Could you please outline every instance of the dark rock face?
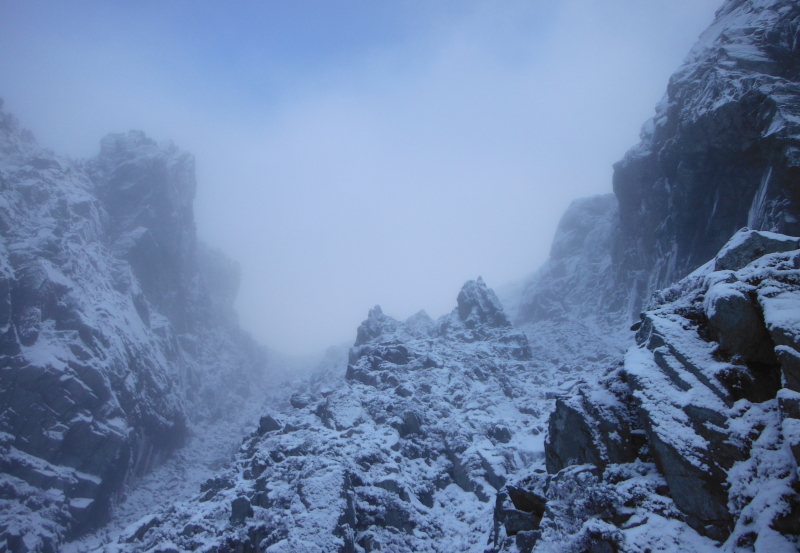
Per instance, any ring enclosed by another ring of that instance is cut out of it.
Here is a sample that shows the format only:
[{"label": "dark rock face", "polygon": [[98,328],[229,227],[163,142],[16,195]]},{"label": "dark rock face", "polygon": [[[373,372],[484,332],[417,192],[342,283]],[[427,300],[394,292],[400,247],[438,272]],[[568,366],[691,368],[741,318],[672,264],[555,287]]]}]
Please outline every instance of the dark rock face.
[{"label": "dark rock face", "polygon": [[[585,403],[586,389],[559,400],[549,426],[547,467],[570,485],[546,492],[551,513],[541,521],[542,540],[568,543],[576,550],[624,549],[627,526],[640,515],[653,518],[654,508],[634,509],[628,523],[602,511],[573,509],[557,503],[567,496],[578,502],[604,494],[621,514],[628,508],[619,490],[640,486],[661,516],[682,518],[697,532],[733,550],[762,547],[756,540],[774,530],[783,534],[775,539],[789,550],[798,545],[790,530],[797,503],[796,458],[800,437],[795,395],[800,383],[800,358],[795,328],[799,304],[794,303],[793,257],[798,239],[776,233],[800,235],[800,210],[798,193],[800,82],[797,32],[800,27],[800,6],[795,1],[727,1],[679,71],[673,77],[653,119],[644,125],[639,143],[614,167],[614,197],[597,197],[574,202],[561,221],[548,263],[526,284],[515,320],[529,335],[534,355],[553,352],[533,336],[579,336],[582,340],[564,338],[561,345],[588,360],[614,352],[598,336],[626,328],[644,309],[648,310],[634,327],[640,347],[628,351],[620,377],[626,384],[611,395],[636,416],[629,420],[631,449],[620,449],[636,462],[609,462],[602,456],[609,439],[592,430],[604,423],[626,428],[625,419],[596,414]],[[655,468],[665,484],[658,484],[653,472],[631,471],[611,490],[598,480],[579,493],[565,492],[588,478],[577,467],[590,466],[605,480],[609,471],[637,463]],[[714,545],[691,538],[683,547],[697,551]],[[592,516],[609,524],[588,530]],[[609,403],[604,399],[587,402],[599,407]],[[636,522],[645,535],[649,523]],[[771,497],[757,487],[772,488]]]},{"label": "dark rock face", "polygon": [[11,116],[0,111],[0,467],[3,495],[0,499],[0,541],[24,544],[31,550],[52,550],[66,537],[85,531],[105,520],[110,497],[128,477],[143,473],[182,442],[191,419],[210,416],[214,405],[224,408],[228,394],[237,395],[228,382],[234,374],[244,386],[257,380],[264,353],[238,329],[231,305],[235,292],[235,277],[221,256],[196,243],[192,206],[195,187],[193,158],[170,144],[160,146],[139,132],[105,137],[98,158],[78,163],[39,149]]},{"label": "dark rock face", "polygon": [[[224,550],[313,551],[468,551],[482,548],[491,527],[494,496],[518,470],[535,457],[532,430],[541,415],[528,408],[527,394],[541,381],[531,361],[526,335],[510,326],[493,291],[480,279],[464,284],[453,312],[434,322],[422,312],[402,322],[387,316],[376,306],[359,328],[347,367],[323,382],[290,393],[279,424],[274,416],[262,416],[260,428],[245,443],[225,479],[231,486],[209,485],[192,504],[166,515],[158,529],[122,550],[144,551],[170,542],[188,550],[199,546],[198,538],[180,534],[190,520],[202,526],[203,545]],[[524,489],[509,488],[505,525],[516,519],[520,540],[533,543],[536,524],[543,514],[543,500]],[[231,513],[221,519],[216,513]]]},{"label": "dark rock face", "polygon": [[190,154],[179,151],[174,145],[160,146],[141,132],[132,131],[126,134],[110,135],[102,140],[100,153],[90,168],[100,196],[110,218],[109,232],[114,252],[130,264],[144,292],[155,307],[169,318],[178,333],[186,331],[185,314],[190,292],[190,279],[194,272],[196,243],[192,205],[195,196],[194,159]]},{"label": "dark rock face", "polygon": [[629,398],[619,399],[611,390],[618,391],[625,385],[620,381],[621,375],[617,374],[603,382],[606,388],[596,389],[586,385],[581,385],[569,395],[558,399],[548,424],[548,435],[545,445],[547,471],[554,474],[568,466],[588,464],[595,465],[602,468],[611,463],[615,464],[631,462],[636,459],[638,451],[637,441],[633,435],[642,428],[629,405]]},{"label": "dark rock face", "polygon": [[580,200],[571,206],[560,223],[549,261],[528,284],[518,316],[521,323],[586,315],[627,325],[638,315],[650,294],[677,281],[712,257],[738,229],[745,227],[794,235],[800,234],[800,209],[797,183],[800,178],[800,89],[799,51],[796,37],[800,19],[800,6],[791,0],[764,2],[730,0],[720,9],[712,26],[703,34],[682,67],[671,78],[665,96],[656,109],[656,114],[642,129],[641,140],[614,168],[614,199],[602,197]]},{"label": "dark rock face", "polygon": [[[623,368],[595,385],[583,385],[558,402],[549,424],[550,434],[546,443],[547,468],[554,481],[574,478],[575,471],[587,466],[606,481],[624,466],[654,462],[665,483],[664,491],[685,520],[695,531],[734,548],[769,527],[785,535],[773,543],[794,544],[793,518],[797,501],[797,436],[800,393],[790,388],[800,332],[800,283],[797,278],[800,261],[800,241],[772,233],[757,233],[746,229],[736,234],[715,259],[672,287],[657,294],[653,308],[645,313],[636,337],[638,345],[628,350]],[[549,519],[562,526],[559,516],[575,519],[576,514],[554,512]],[[624,532],[627,519],[618,522],[609,514],[606,520]],[[646,443],[636,436],[642,427],[646,432]],[[548,506],[556,497],[547,489]],[[761,244],[754,258],[753,243]],[[587,490],[579,498],[592,499]]]},{"label": "dark rock face", "polygon": [[511,324],[504,312],[501,304],[493,290],[487,288],[482,278],[478,277],[477,281],[469,281],[462,289],[457,298],[458,305],[457,309],[459,318],[467,328],[472,329],[479,325],[486,325],[499,328],[510,327]]},{"label": "dark rock face", "polygon": [[629,270],[649,271],[653,287],[663,287],[683,276],[713,256],[735,231],[742,227],[799,235],[800,227],[797,182],[800,175],[800,145],[796,115],[800,110],[800,67],[796,62],[800,51],[795,37],[800,23],[800,6],[789,1],[763,3],[730,1],[721,8],[713,25],[705,32],[683,66],[672,78],[655,117],[643,127],[642,141],[615,166],[614,191],[619,201],[622,242],[618,261]]}]

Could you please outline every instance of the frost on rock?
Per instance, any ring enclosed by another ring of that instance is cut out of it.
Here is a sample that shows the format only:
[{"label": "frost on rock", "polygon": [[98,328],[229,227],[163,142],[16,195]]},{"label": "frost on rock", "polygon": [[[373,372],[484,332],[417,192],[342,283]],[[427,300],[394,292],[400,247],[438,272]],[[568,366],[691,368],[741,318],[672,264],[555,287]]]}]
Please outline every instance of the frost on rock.
[{"label": "frost on rock", "polygon": [[800,254],[798,238],[744,229],[733,236],[716,258],[673,286],[655,294],[649,309],[643,313],[636,337],[637,345],[630,348],[622,364],[597,382],[582,384],[556,402],[545,444],[547,473],[539,469],[513,485],[530,491],[544,501],[536,534],[517,539],[514,524],[497,530],[498,550],[557,551],[639,551],[643,550],[698,551],[795,551],[800,544],[800,497],[798,431],[800,427],[800,392],[795,379],[800,347]]},{"label": "frost on rock", "polygon": [[235,291],[235,277],[218,255],[196,243],[192,206],[195,185],[193,158],[170,144],[158,145],[138,131],[104,138],[97,158],[76,162],[40,149],[10,114],[0,112],[0,432],[0,549],[12,551],[53,551],[63,540],[92,528],[106,520],[113,495],[126,481],[145,473],[186,438],[188,428],[244,400],[250,384],[259,382],[264,353],[238,329],[230,307]]},{"label": "frost on rock", "polygon": [[140,540],[108,545],[109,550],[144,551],[170,543],[183,550],[336,551],[483,551],[493,527],[494,498],[514,474],[542,458],[542,415],[532,404],[545,408],[553,402],[544,397],[550,369],[534,367],[526,336],[511,326],[494,294],[481,279],[464,284],[453,312],[434,322],[422,312],[401,323],[374,307],[358,330],[356,345],[350,349],[348,364],[339,372],[291,389],[290,398],[262,417],[259,429],[245,440],[232,468],[203,486],[196,498],[163,515],[163,522],[144,532]]},{"label": "frost on rock", "polygon": [[797,39],[800,22],[800,5],[792,0],[727,0],[679,70],[672,77],[653,118],[642,127],[641,140],[614,167],[613,194],[574,201],[559,223],[550,258],[534,277],[524,284],[515,323],[541,328],[540,322],[565,321],[578,330],[594,320],[607,327],[629,325],[636,320],[650,294],[674,283],[714,256],[732,235],[741,227],[800,236],[800,212],[796,189],[800,171],[800,44]]},{"label": "frost on rock", "polygon": [[[250,369],[263,366],[263,355],[238,329],[232,306],[238,280],[238,267],[196,242],[191,205],[195,187],[191,156],[136,132],[104,138],[98,158],[78,163],[41,151],[11,117],[0,113],[0,374],[0,550],[46,552],[105,512],[111,491],[129,476],[146,470],[193,427],[192,442],[118,505],[117,530],[107,528],[69,551],[436,551],[580,552],[713,551],[796,551],[800,532],[797,469],[800,452],[800,339],[797,247],[800,228],[797,187],[800,177],[800,4],[790,0],[727,0],[669,85],[655,115],[642,129],[641,140],[614,168],[614,194],[574,201],[560,222],[547,263],[501,303],[479,278],[464,285],[453,313],[434,321],[423,312],[400,322],[373,308],[346,356],[334,350],[317,374],[276,391],[230,465],[215,472],[188,469],[231,426],[203,425],[259,409]],[[177,492],[199,479],[191,498]],[[633,329],[638,344],[625,353]],[[148,503],[156,496],[172,508]]]},{"label": "frost on rock", "polygon": [[800,5],[790,0],[751,1],[727,0],[679,70],[672,76],[665,96],[656,109],[656,114],[642,129],[640,144],[631,149],[615,167],[613,185],[620,207],[620,262],[633,272],[639,271],[644,299],[655,289],[666,287],[714,256],[731,235],[742,227],[797,236],[800,232],[796,187],[800,162],[800,73],[797,34],[800,23]]}]

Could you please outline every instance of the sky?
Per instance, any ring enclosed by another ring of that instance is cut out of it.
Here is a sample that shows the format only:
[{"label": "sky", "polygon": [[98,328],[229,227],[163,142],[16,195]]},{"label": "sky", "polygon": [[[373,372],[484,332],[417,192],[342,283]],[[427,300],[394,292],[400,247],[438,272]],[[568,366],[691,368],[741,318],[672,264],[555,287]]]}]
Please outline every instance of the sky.
[{"label": "sky", "polygon": [[170,140],[196,157],[198,189],[195,210],[199,237],[241,264],[242,280],[237,305],[242,326],[268,347],[289,354],[306,354],[355,339],[356,328],[375,304],[399,320],[424,309],[434,318],[451,311],[463,282],[481,275],[494,288],[529,276],[546,260],[559,218],[573,198],[611,192],[612,164],[638,141],[639,130],[665,92],[668,80],[721,4],[720,0],[456,0],[264,0],[256,2],[160,1],[49,2],[0,0],[0,97],[43,147],[77,158],[95,156],[104,134],[138,128],[157,140]]}]

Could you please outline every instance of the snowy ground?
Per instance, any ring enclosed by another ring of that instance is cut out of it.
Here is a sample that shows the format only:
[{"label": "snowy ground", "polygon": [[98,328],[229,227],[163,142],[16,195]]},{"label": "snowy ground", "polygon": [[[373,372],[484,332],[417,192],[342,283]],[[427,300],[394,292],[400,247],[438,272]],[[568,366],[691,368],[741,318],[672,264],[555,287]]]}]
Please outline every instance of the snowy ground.
[{"label": "snowy ground", "polygon": [[193,426],[190,438],[186,446],[176,451],[152,472],[129,483],[119,497],[113,508],[112,520],[96,532],[62,546],[63,553],[85,553],[96,550],[109,543],[116,543],[125,529],[148,514],[165,511],[178,502],[184,501],[197,494],[201,484],[230,463],[241,444],[243,438],[253,431],[265,404],[271,401],[269,395],[261,402],[253,401],[243,402],[241,410],[225,419]]}]

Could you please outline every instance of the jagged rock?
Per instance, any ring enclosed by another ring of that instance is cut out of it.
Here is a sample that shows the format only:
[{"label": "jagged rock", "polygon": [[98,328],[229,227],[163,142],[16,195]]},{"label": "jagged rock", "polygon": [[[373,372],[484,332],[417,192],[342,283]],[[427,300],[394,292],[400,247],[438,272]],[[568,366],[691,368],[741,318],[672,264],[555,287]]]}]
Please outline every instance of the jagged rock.
[{"label": "jagged rock", "polygon": [[571,203],[559,222],[547,262],[526,284],[517,315],[516,323],[537,322],[561,322],[570,317],[582,318],[600,314],[604,316],[609,312],[607,295],[613,286],[612,248],[618,234],[619,218],[617,201],[613,193],[575,200]]},{"label": "jagged rock", "polygon": [[785,442],[794,456],[795,464],[800,467],[800,420],[793,418],[788,418],[783,421],[781,427]]},{"label": "jagged rock", "polygon": [[196,243],[192,204],[195,186],[193,157],[170,144],[158,145],[140,132],[106,136],[97,157],[79,163],[41,150],[13,117],[0,111],[0,336],[0,431],[8,438],[0,450],[0,487],[28,497],[30,487],[61,492],[46,501],[0,501],[0,537],[10,528],[20,528],[19,543],[30,543],[32,552],[58,548],[64,537],[88,530],[107,520],[110,498],[127,478],[143,474],[182,442],[191,419],[211,418],[210,406],[232,406],[233,382],[257,384],[264,363],[262,350],[240,331],[230,311],[233,298],[230,285],[217,302],[209,290],[225,278],[210,279],[203,271],[214,272],[224,258],[210,255],[201,268],[196,259],[206,251]]},{"label": "jagged rock", "polygon": [[[647,449],[665,480],[671,499],[693,529],[719,542],[742,543],[754,517],[761,517],[773,528],[793,528],[784,515],[794,509],[796,473],[786,468],[797,464],[787,453],[800,453],[800,425],[795,417],[797,392],[781,388],[777,351],[791,352],[800,326],[800,310],[794,309],[794,295],[800,291],[796,278],[800,249],[770,248],[770,244],[798,244],[797,240],[766,232],[767,241],[755,238],[761,234],[746,229],[735,234],[720,253],[729,261],[720,265],[717,257],[683,280],[656,295],[636,334],[638,345],[628,351],[619,380],[615,380],[615,396],[635,405],[637,417],[647,433]],[[606,410],[608,391],[597,385],[578,386],[570,396],[560,399],[550,421],[550,433],[546,446],[547,468],[559,478],[569,478],[567,456],[576,464],[585,463],[600,470],[632,462],[632,458],[609,461],[601,455],[603,440],[618,424],[609,424],[602,432],[590,432],[598,417],[589,413]],[[757,249],[762,254],[733,272],[731,259],[750,259],[754,244],[768,244]],[[765,480],[772,491],[760,496],[755,483]],[[610,513],[602,519],[619,526],[617,515]],[[764,465],[785,467],[776,471],[765,470]],[[759,505],[755,514],[748,505]]]},{"label": "jagged rock", "polygon": [[546,499],[529,489],[510,485],[506,487],[508,495],[515,508],[521,511],[531,513],[540,518],[544,515],[546,507]]},{"label": "jagged rock", "polygon": [[[642,141],[615,166],[614,190],[620,204],[623,263],[631,269],[649,271],[652,289],[664,287],[713,257],[735,231],[742,227],[800,235],[794,189],[798,167],[797,119],[792,115],[800,109],[797,67],[791,60],[798,50],[794,35],[800,10],[796,3],[787,0],[768,3],[729,1],[721,8],[713,25],[705,32],[671,82],[654,118],[642,128]],[[746,265],[770,239],[764,235],[734,255],[722,255],[718,269],[736,269]]]},{"label": "jagged rock", "polygon": [[[167,542],[190,548],[192,538],[182,533],[200,505],[208,512],[239,505],[238,516],[213,524],[206,537],[209,547],[265,548],[270,551],[303,547],[323,551],[433,551],[448,543],[460,550],[478,547],[481,531],[490,531],[493,494],[526,462],[537,457],[529,426],[542,414],[526,408],[519,395],[536,389],[537,369],[532,365],[526,336],[510,326],[494,294],[481,279],[464,284],[457,308],[434,323],[422,312],[401,323],[373,308],[359,329],[354,347],[349,351],[346,373],[289,394],[282,432],[266,430],[275,426],[266,415],[257,431],[245,441],[233,465],[240,476],[213,480],[204,486],[194,504],[182,506],[167,515],[156,536],[127,550],[145,550]],[[521,507],[508,507],[532,522],[542,514],[525,502],[526,492],[513,490]],[[519,532],[535,530],[534,523],[518,528]],[[307,403],[300,398],[325,398]]]},{"label": "jagged rock", "polygon": [[[671,285],[714,256],[737,229],[744,228],[800,235],[800,207],[797,203],[796,186],[800,164],[800,118],[800,76],[796,65],[797,45],[795,37],[800,8],[792,0],[778,0],[769,2],[728,0],[719,11],[714,22],[700,38],[680,69],[673,75],[653,118],[643,125],[640,142],[614,166],[613,195],[581,199],[573,203],[560,221],[549,260],[524,286],[517,322],[531,325],[545,320],[568,321],[573,317],[593,319],[622,326],[635,320],[651,293]],[[734,256],[722,256],[719,268],[739,269],[763,247],[777,245],[764,235]]]},{"label": "jagged rock", "polygon": [[493,425],[489,433],[490,437],[501,443],[509,443],[511,439],[511,434],[510,430],[506,427],[502,425]]},{"label": "jagged rock", "polygon": [[517,508],[515,504],[511,502],[507,493],[499,492],[496,498],[495,515],[497,524],[503,524],[507,536],[514,536],[521,532],[530,532],[538,529],[543,512],[541,514]]},{"label": "jagged rock", "polygon": [[751,286],[737,281],[731,283],[725,282],[718,283],[707,291],[704,302],[705,312],[712,335],[719,344],[720,351],[729,357],[738,356],[747,362],[776,364],[775,352],[757,302],[749,295],[753,290]]},{"label": "jagged rock", "polygon": [[783,376],[786,387],[795,391],[800,391],[800,354],[794,349],[787,346],[776,346],[775,352],[780,363]]},{"label": "jagged rock", "polygon": [[312,403],[312,398],[307,394],[300,393],[296,393],[291,396],[290,401],[291,405],[295,408],[300,409],[304,408],[308,406]]},{"label": "jagged rock", "polygon": [[380,307],[376,305],[373,309],[370,310],[366,321],[360,325],[357,331],[357,338],[355,343],[355,347],[362,345],[379,336],[386,325],[392,325],[393,320],[384,315]]},{"label": "jagged rock", "polygon": [[[179,506],[137,544],[122,544],[122,550],[176,550],[198,548],[193,518],[204,512],[202,546],[210,550],[328,551],[391,550],[476,550],[495,491],[508,495],[495,512],[506,512],[494,545],[504,550],[641,551],[663,549],[712,552],[730,531],[724,550],[796,549],[797,445],[800,441],[793,396],[780,386],[798,389],[799,350],[796,240],[760,233],[742,235],[710,265],[644,304],[652,291],[665,288],[701,265],[741,226],[797,234],[800,228],[796,189],[800,164],[797,41],[800,6],[789,0],[729,0],[674,78],[637,146],[615,167],[614,195],[575,201],[560,223],[548,263],[526,286],[517,316],[529,335],[511,328],[496,299],[479,279],[463,288],[456,311],[434,323],[423,313],[400,323],[375,308],[359,329],[344,379],[325,391],[294,390],[314,401],[285,412],[283,432],[258,432],[243,444],[224,486],[208,488],[190,505]],[[137,133],[109,139],[86,181],[104,186],[102,199],[91,193],[65,207],[86,224],[82,236],[101,237],[113,248],[113,259],[100,258],[135,325],[170,354],[195,358],[208,346],[195,329],[202,316],[182,318],[181,302],[197,295],[182,270],[193,265],[187,198],[193,195],[186,157]],[[71,429],[77,440],[68,449],[72,465],[84,462],[75,443],[111,444],[115,433],[85,414],[118,392],[119,382],[104,383],[91,363],[76,363],[74,379],[64,380],[20,362],[8,366],[21,374],[18,405],[4,413],[15,433],[1,434],[2,461],[30,481],[9,474],[15,505],[24,505],[50,482],[67,482],[76,489],[107,485],[81,477],[74,467],[43,463],[13,445],[18,438],[42,451],[57,451]],[[37,243],[35,255],[0,245],[0,342],[3,354],[15,359],[51,338],[50,320],[59,322],[79,360],[117,332],[103,333],[70,298],[70,284],[52,276],[50,261],[62,254],[58,228]],[[526,480],[518,475],[541,469],[538,416],[562,396],[548,440],[547,465],[556,473]],[[609,380],[595,386],[594,375],[614,364],[620,335],[644,309],[635,346]],[[170,377],[136,381],[153,399],[154,427],[183,410],[157,403]],[[529,492],[546,502],[538,529],[521,530],[519,513],[533,513],[520,508]],[[24,170],[59,175],[64,161],[39,150],[25,158]],[[237,497],[258,508],[235,523],[220,515]],[[61,418],[45,437],[25,420],[44,421],[43,403]],[[46,196],[51,191],[37,185],[17,187],[24,202]],[[88,494],[76,491],[47,501],[57,510]],[[16,228],[15,210],[0,209],[0,231]],[[13,550],[30,537],[10,528],[2,536]],[[195,309],[206,314],[231,295],[223,292]],[[19,132],[4,149],[29,149],[30,138]],[[147,198],[162,196],[172,182],[175,194],[150,207]],[[50,219],[64,221],[64,206],[55,202]],[[114,213],[112,234],[102,225],[103,213]],[[140,447],[145,466],[157,445]],[[161,375],[145,362],[132,372]],[[0,182],[19,184],[16,174],[3,172]],[[121,413],[138,402],[121,396]],[[29,401],[32,388],[42,390],[44,400]],[[173,256],[163,267],[150,264],[163,255]],[[127,182],[139,170],[153,178]],[[0,130],[14,127],[0,115]],[[148,348],[131,352],[134,361]]]},{"label": "jagged rock", "polygon": [[267,432],[271,432],[279,430],[284,426],[279,422],[271,415],[265,415],[260,418],[259,425],[259,430],[262,434]]},{"label": "jagged rock", "polygon": [[478,277],[477,281],[469,281],[462,289],[457,298],[458,305],[457,309],[459,318],[467,328],[473,328],[479,325],[487,325],[493,327],[510,327],[511,325],[496,295],[492,290],[487,288],[482,278]]},{"label": "jagged rock", "polygon": [[800,419],[800,392],[795,391],[787,387],[779,391],[777,395],[778,403],[782,417]]},{"label": "jagged rock", "polygon": [[615,464],[631,462],[636,458],[638,451],[633,440],[632,431],[637,429],[638,421],[631,415],[629,406],[622,400],[606,389],[594,389],[584,384],[575,389],[571,395],[559,398],[548,422],[548,435],[545,445],[547,472],[556,473],[568,466],[589,464],[604,467],[611,462]]},{"label": "jagged rock", "polygon": [[244,523],[246,519],[252,517],[254,513],[251,503],[246,497],[238,497],[231,502],[231,514],[230,519],[232,524],[240,524]]},{"label": "jagged rock", "polygon": [[758,232],[745,228],[737,232],[734,239],[731,239],[715,257],[714,267],[716,271],[726,270],[737,271],[766,254],[791,251],[800,248],[800,240],[789,236],[767,232]]},{"label": "jagged rock", "polygon": [[143,517],[136,522],[128,526],[122,533],[119,539],[120,543],[130,543],[142,540],[147,532],[152,528],[159,524],[161,521],[157,515],[151,514]]}]

